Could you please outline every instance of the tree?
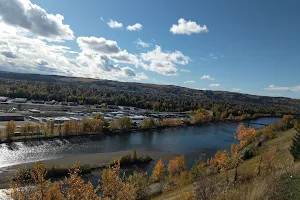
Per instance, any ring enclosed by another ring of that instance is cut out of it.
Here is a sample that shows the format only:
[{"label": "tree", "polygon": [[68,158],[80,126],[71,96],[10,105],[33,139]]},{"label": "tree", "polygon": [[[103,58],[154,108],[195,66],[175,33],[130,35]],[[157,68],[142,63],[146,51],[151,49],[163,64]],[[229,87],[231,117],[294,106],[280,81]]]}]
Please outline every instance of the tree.
[{"label": "tree", "polygon": [[80,200],[84,199],[91,200],[98,200],[100,196],[96,195],[100,188],[99,186],[95,188],[93,186],[91,182],[89,181],[86,183],[84,183],[84,181],[81,177],[80,175],[81,171],[78,164],[75,164],[74,168],[75,169],[71,171],[69,176],[70,177],[66,178],[65,183],[67,186],[64,192],[68,200]]},{"label": "tree", "polygon": [[163,180],[165,171],[164,165],[161,159],[156,163],[156,164],[152,172],[152,176],[151,177],[153,181],[159,181]]},{"label": "tree", "polygon": [[35,163],[32,170],[31,171],[31,179],[35,187],[34,192],[32,196],[32,199],[42,199],[40,200],[46,199],[47,195],[47,190],[49,189],[51,182],[48,178],[47,180],[46,177],[47,172],[45,167],[43,163],[42,162],[38,162],[36,163]]},{"label": "tree", "polygon": [[234,120],[235,118],[231,112],[228,117],[229,120]]},{"label": "tree", "polygon": [[148,175],[145,173],[141,173],[133,172],[133,175],[131,175],[127,178],[127,182],[135,189],[136,193],[136,199],[145,199],[149,189],[148,188],[149,182]]},{"label": "tree", "polygon": [[132,151],[131,158],[132,162],[136,162],[135,161],[137,158],[137,154],[135,149],[133,150]]},{"label": "tree", "polygon": [[69,122],[64,122],[62,128],[62,136],[66,136],[69,135],[70,131],[70,127]]},{"label": "tree", "polygon": [[238,172],[238,168],[239,164],[243,161],[242,160],[239,150],[238,145],[232,144],[231,147],[231,153],[230,157],[232,165],[236,168],[235,169],[234,182],[237,182]]},{"label": "tree", "polygon": [[121,166],[117,165],[113,167],[108,169],[104,169],[101,177],[102,189],[102,193],[104,198],[108,198],[114,200],[122,199],[127,200],[135,200],[136,198],[136,190],[133,185],[130,184],[130,181],[124,182],[122,180],[119,176],[119,169],[120,167]]},{"label": "tree", "polygon": [[226,173],[226,180],[228,184],[229,182],[228,175],[228,171],[230,162],[229,155],[227,151],[228,150],[221,151],[223,150],[218,150],[215,155],[215,158],[214,159],[217,165],[220,169],[220,171],[225,171]]},{"label": "tree", "polygon": [[239,147],[239,149],[241,149],[245,147],[248,143],[248,142],[253,140],[256,136],[256,132],[254,128],[252,127],[246,128],[243,123],[240,123],[238,127],[236,133],[237,131],[237,135],[235,135],[235,139],[239,141],[240,142]]},{"label": "tree", "polygon": [[220,120],[223,121],[227,118],[228,114],[226,111],[223,111],[220,117]]},{"label": "tree", "polygon": [[168,168],[170,178],[171,177],[173,177],[176,172],[177,168],[177,160],[176,159],[173,159],[169,160]]},{"label": "tree", "polygon": [[10,140],[14,135],[16,127],[16,126],[15,122],[11,120],[12,121],[7,122],[4,130],[4,137],[6,140]]},{"label": "tree", "polygon": [[300,161],[300,120],[296,120],[298,121],[295,124],[295,128],[297,132],[294,138],[293,139],[290,149],[290,153],[291,153],[293,157],[295,162]]},{"label": "tree", "polygon": [[144,129],[151,129],[155,128],[155,122],[153,118],[146,118],[142,120],[141,124],[141,128]]},{"label": "tree", "polygon": [[45,130],[47,138],[48,137],[49,137],[53,136],[54,132],[54,121],[53,120],[48,120],[50,121],[47,121],[46,126],[46,130]]},{"label": "tree", "polygon": [[198,109],[196,112],[196,114],[193,119],[195,122],[195,123],[199,124],[200,123],[206,123],[211,121],[212,119],[212,117],[208,111],[204,109]]},{"label": "tree", "polygon": [[127,116],[125,116],[120,119],[119,120],[120,125],[120,129],[124,131],[130,131],[132,127],[132,120]]}]

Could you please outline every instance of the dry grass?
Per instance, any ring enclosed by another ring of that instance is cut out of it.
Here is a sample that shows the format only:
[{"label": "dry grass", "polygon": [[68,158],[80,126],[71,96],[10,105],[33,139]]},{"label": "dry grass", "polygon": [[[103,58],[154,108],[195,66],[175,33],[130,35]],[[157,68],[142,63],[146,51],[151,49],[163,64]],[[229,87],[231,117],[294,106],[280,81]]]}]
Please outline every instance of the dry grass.
[{"label": "dry grass", "polygon": [[[297,132],[293,129],[280,133],[277,138],[264,143],[259,149],[258,155],[250,159],[243,162],[238,168],[239,180],[238,184],[229,186],[225,186],[225,174],[223,173],[218,175],[224,183],[222,188],[219,188],[219,192],[211,199],[220,200],[240,200],[245,199],[249,200],[282,199],[290,199],[285,196],[289,193],[286,191],[290,188],[300,188],[300,180],[297,179],[293,182],[287,182],[286,179],[282,180],[282,177],[289,173],[294,173],[299,174],[300,164],[298,163],[294,163],[291,155],[289,149],[292,139]],[[183,195],[192,191],[192,185],[188,185],[188,186],[165,193],[155,198],[156,200],[169,199],[175,200],[180,199],[188,199]],[[257,176],[257,168],[262,155],[264,165],[270,164],[271,169],[262,171],[261,176]],[[229,179],[233,182],[234,170],[229,170]],[[268,160],[271,156],[272,160]],[[277,196],[273,196],[276,192]]]}]

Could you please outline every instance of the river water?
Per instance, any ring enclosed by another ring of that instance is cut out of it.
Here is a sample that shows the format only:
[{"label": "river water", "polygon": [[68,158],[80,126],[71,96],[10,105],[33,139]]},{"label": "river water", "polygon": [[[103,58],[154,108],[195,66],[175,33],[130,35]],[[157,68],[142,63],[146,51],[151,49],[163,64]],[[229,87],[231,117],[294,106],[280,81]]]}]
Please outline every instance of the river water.
[{"label": "river water", "polygon": [[[223,124],[208,124],[200,126],[195,126],[171,128],[146,132],[136,132],[112,135],[77,137],[62,140],[58,139],[41,141],[21,142],[15,142],[11,144],[0,144],[0,168],[7,167],[13,165],[37,161],[40,160],[45,160],[81,154],[88,154],[110,152],[139,149],[162,152],[169,152],[175,154],[184,154],[190,163],[199,156],[200,151],[204,153],[209,157],[215,154],[218,149],[224,149],[229,148],[234,141],[234,136],[238,123],[233,123],[227,124]],[[269,118],[262,118],[252,121],[257,123],[268,124],[277,123],[279,118],[267,117]],[[251,125],[258,129],[263,127],[259,125]]]}]

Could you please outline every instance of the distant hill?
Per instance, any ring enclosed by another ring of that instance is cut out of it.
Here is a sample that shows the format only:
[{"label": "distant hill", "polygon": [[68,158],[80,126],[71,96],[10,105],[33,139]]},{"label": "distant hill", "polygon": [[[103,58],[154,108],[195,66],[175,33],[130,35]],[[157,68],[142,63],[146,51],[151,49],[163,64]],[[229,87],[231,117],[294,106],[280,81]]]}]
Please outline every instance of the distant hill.
[{"label": "distant hill", "polygon": [[[0,95],[6,95],[13,96],[20,95],[29,98],[36,98],[48,100],[52,99],[61,100],[70,100],[81,101],[89,104],[100,103],[134,106],[164,111],[185,111],[199,107],[206,107],[212,109],[216,103],[220,107],[233,110],[233,112],[241,111],[267,113],[300,113],[300,100],[281,97],[275,97],[261,96],[221,91],[198,90],[178,86],[137,83],[133,82],[124,82],[83,78],[68,77],[52,75],[26,74],[7,72],[0,71],[1,86],[6,88],[0,88]],[[15,87],[21,92],[8,92],[7,87],[12,87],[16,81]],[[33,88],[36,86],[36,90],[26,86],[31,84]]]}]

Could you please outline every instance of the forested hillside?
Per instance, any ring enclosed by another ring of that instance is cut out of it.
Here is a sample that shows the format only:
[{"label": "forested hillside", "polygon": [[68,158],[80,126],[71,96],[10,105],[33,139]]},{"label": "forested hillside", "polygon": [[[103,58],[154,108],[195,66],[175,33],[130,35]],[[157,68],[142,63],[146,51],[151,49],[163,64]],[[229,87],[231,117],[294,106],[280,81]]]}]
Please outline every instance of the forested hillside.
[{"label": "forested hillside", "polygon": [[4,96],[8,96],[12,98],[19,97],[25,97],[29,99],[44,100],[71,101],[77,101],[82,104],[99,104],[135,106],[141,108],[152,109],[162,111],[186,111],[204,107],[216,111],[226,110],[234,114],[238,112],[243,112],[251,114],[257,113],[300,114],[300,100],[280,97],[273,97],[259,96],[237,93],[221,91],[205,91],[169,85],[162,85],[138,83],[112,81],[108,80],[101,80],[82,78],[76,78],[50,75],[24,74],[5,72],[0,72],[0,95]]}]

